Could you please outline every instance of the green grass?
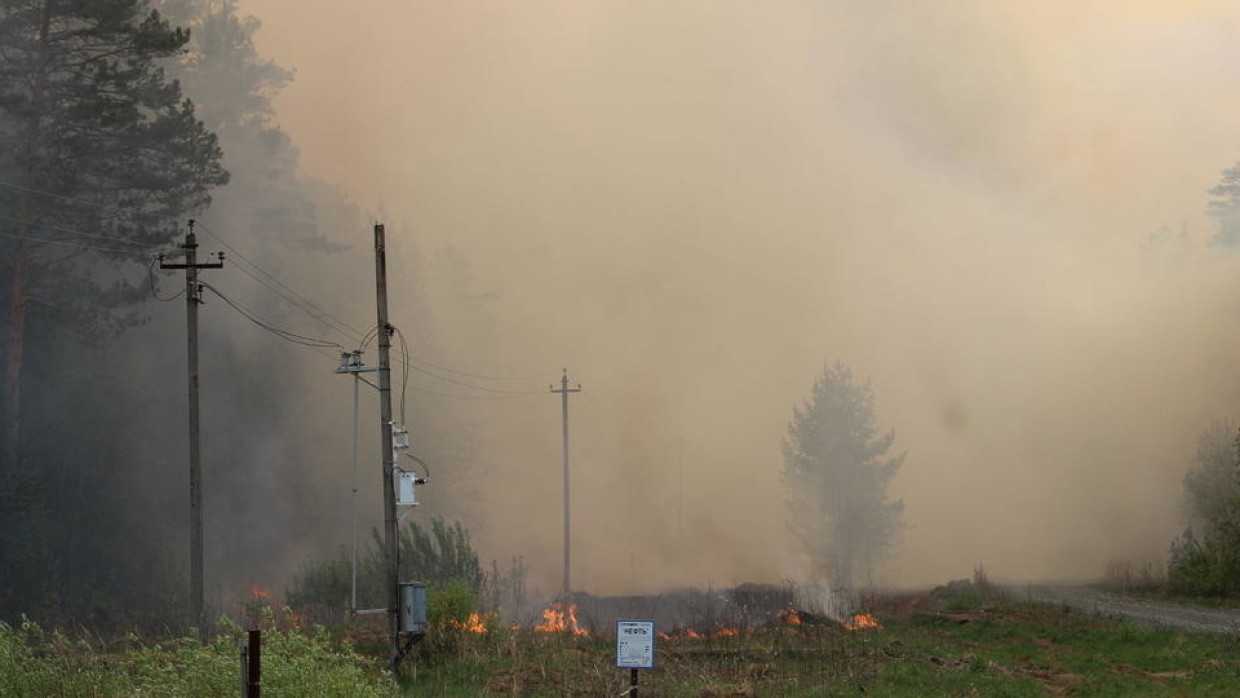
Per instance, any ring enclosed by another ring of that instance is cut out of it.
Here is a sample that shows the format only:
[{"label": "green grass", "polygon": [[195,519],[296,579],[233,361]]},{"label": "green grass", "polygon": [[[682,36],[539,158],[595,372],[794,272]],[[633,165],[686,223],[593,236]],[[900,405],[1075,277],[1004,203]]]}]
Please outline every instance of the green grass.
[{"label": "green grass", "polygon": [[[949,613],[888,613],[880,631],[848,632],[834,625],[765,628],[735,639],[661,641],[656,669],[642,673],[642,685],[651,689],[646,695],[673,696],[894,696],[1042,696],[1048,693],[1092,696],[1177,695],[1240,695],[1240,642],[1231,638],[1154,629],[1043,605],[1001,603],[986,610]],[[403,684],[408,695],[431,696],[515,695],[530,696],[582,696],[617,695],[627,684],[627,674],[613,667],[614,645],[608,640],[542,637],[523,632],[500,637],[467,639],[455,656],[423,659]]]},{"label": "green grass", "polygon": [[[942,598],[935,602],[942,611],[932,611],[922,602],[880,601],[876,613],[885,626],[879,630],[850,632],[833,623],[764,627],[734,638],[659,640],[656,669],[642,672],[643,696],[1004,696],[1080,695],[1085,696],[1240,695],[1240,639],[1149,628],[1051,606],[987,600],[972,606]],[[445,628],[417,649],[398,686],[383,673],[382,645],[359,644],[359,652],[322,632],[272,631],[265,634],[264,694],[288,696],[617,696],[627,685],[627,673],[615,668],[613,640],[542,635],[500,626],[481,637]],[[189,639],[147,645],[132,641],[108,648],[32,629],[0,629],[0,696],[232,696],[237,691],[235,640],[226,636],[203,648]]]}]

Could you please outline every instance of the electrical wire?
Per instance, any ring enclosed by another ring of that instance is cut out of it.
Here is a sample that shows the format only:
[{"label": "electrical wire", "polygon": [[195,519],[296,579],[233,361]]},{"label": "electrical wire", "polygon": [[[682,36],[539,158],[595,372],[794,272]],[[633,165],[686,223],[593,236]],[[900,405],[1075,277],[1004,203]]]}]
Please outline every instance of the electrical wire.
[{"label": "electrical wire", "polygon": [[[139,243],[118,237],[86,233],[75,229],[50,224],[29,222],[17,217],[5,215],[0,215],[0,219],[7,220],[53,231],[67,233],[76,237],[98,239],[120,244],[131,245],[138,250],[147,251],[163,246],[160,244]],[[72,242],[65,240],[51,240],[39,238],[40,241],[53,242]],[[133,254],[131,250],[118,250],[121,252]]]},{"label": "electrical wire", "polygon": [[36,243],[69,246],[115,254],[120,254],[133,255],[136,250],[104,247],[66,240],[57,240],[27,236],[9,233],[0,233],[0,237],[31,241]]},{"label": "electrical wire", "polygon": [[400,407],[401,423],[406,425],[406,396],[408,384],[410,361],[410,352],[404,335],[398,327],[392,326],[399,340],[401,350],[402,370],[402,381],[400,401]]},{"label": "electrical wire", "polygon": [[[74,203],[82,204],[103,210],[107,210],[108,207],[99,203],[67,196],[48,191],[15,184],[5,181],[0,181],[0,187],[4,187],[13,190],[29,193],[42,195]],[[117,216],[120,212],[115,212],[111,216]]]},{"label": "electrical wire", "polygon": [[485,392],[504,395],[531,395],[536,394],[541,395],[542,391],[512,390],[495,388],[474,384],[447,376],[441,375],[427,369],[415,363],[411,363],[411,368],[415,371],[442,381],[455,385]]},{"label": "electrical wire", "polygon": [[304,304],[254,273],[241,264],[234,264],[233,268],[274,293],[291,307],[300,310],[316,321],[322,324],[324,328],[335,332],[344,338],[349,343],[356,341],[356,336],[329,321],[321,312],[315,310],[315,307]]},{"label": "electrical wire", "polygon": [[148,266],[148,275],[150,282],[150,287],[152,295],[156,300],[163,302],[170,302],[175,300],[184,295],[185,289],[183,288],[171,297],[161,297],[158,293],[154,269],[159,260],[158,258],[153,258],[151,262]]},{"label": "electrical wire", "polygon": [[434,363],[421,357],[419,361],[429,367],[451,374],[463,377],[481,380],[502,381],[525,381],[537,379],[540,377],[531,375],[527,376],[497,376],[482,374],[470,373]]},{"label": "electrical wire", "polygon": [[[333,325],[351,341],[355,341],[358,337],[364,335],[361,331],[323,309],[306,296],[296,291],[273,274],[245,255],[215,232],[209,226],[199,223],[200,227],[209,235],[256,271],[281,288],[283,292],[275,289],[271,289],[309,314],[315,319],[327,325]],[[246,273],[253,278],[253,274]],[[270,288],[269,284],[263,283]]]},{"label": "electrical wire", "polygon": [[342,345],[332,341],[299,334],[284,330],[256,317],[254,313],[245,308],[225,295],[213,286],[205,282],[198,282],[205,288],[211,291],[240,314],[257,326],[291,343],[309,347],[345,349]]},{"label": "electrical wire", "polygon": [[[323,309],[307,296],[298,292],[229,243],[204,223],[199,222],[199,227],[230,251],[241,263],[234,265],[238,270],[325,326],[352,341],[360,336],[359,351],[364,351],[378,335],[377,326],[373,326],[364,333]],[[534,395],[542,392],[499,389],[471,383],[435,373],[433,369],[455,376],[487,381],[521,381],[528,377],[488,375],[459,370],[423,359],[421,366],[411,360],[407,341],[398,328],[394,328],[401,343],[402,378],[401,417],[404,423],[409,370],[417,371],[435,379],[466,388],[499,395],[516,396]],[[344,349],[342,345],[332,341],[289,332],[264,322],[210,285],[202,284],[256,325],[290,342],[309,347]],[[103,204],[0,180],[0,187],[88,206],[107,212],[107,219],[121,216],[120,211],[111,211]],[[39,227],[83,238],[97,239],[130,246],[140,250],[154,250],[162,245],[139,243],[119,237],[87,233],[75,229],[47,224],[35,224]],[[132,254],[133,250],[99,246],[68,240],[50,239],[6,233],[0,233],[4,237],[46,244],[62,245],[116,254]],[[148,270],[152,296],[162,302],[170,302],[184,295],[184,289],[168,298],[159,296],[155,279],[153,261]],[[420,392],[461,399],[485,399],[484,397],[432,391],[425,388],[414,388]],[[0,219],[25,223],[21,219],[0,214]]]}]

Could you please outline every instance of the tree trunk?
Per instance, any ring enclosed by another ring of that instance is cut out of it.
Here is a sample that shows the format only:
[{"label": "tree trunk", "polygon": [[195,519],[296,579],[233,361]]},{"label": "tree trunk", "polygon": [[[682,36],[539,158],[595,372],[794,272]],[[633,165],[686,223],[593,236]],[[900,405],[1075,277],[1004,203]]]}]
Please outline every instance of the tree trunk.
[{"label": "tree trunk", "polygon": [[[19,469],[21,426],[21,379],[24,362],[25,319],[28,282],[26,278],[29,262],[25,244],[19,240],[14,254],[8,313],[8,334],[6,344],[5,374],[3,462],[0,467],[8,471],[0,474],[6,477],[10,485]],[[50,53],[49,46],[50,21],[52,13],[51,0],[44,0],[40,9],[39,41],[40,59],[33,87],[32,101],[33,109],[30,119],[26,146],[32,155],[40,148],[41,118],[47,85],[47,72]],[[22,202],[20,215],[23,235],[31,235],[32,208],[27,194]],[[35,182],[31,163],[26,163],[27,182]]]},{"label": "tree trunk", "polygon": [[6,479],[11,479],[18,469],[18,460],[20,453],[21,421],[21,376],[22,372],[25,328],[26,294],[25,274],[28,261],[23,244],[19,242],[14,257],[8,312],[8,332],[6,344],[6,354],[4,413],[5,424],[4,435],[4,467]]}]

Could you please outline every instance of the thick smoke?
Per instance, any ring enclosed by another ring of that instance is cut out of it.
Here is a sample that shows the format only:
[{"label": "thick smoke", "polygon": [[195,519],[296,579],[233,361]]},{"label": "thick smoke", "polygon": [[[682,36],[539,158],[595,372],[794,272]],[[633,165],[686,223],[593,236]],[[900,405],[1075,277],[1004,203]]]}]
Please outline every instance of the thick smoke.
[{"label": "thick smoke", "polygon": [[[801,576],[785,527],[779,446],[789,415],[826,361],[843,360],[874,382],[879,420],[911,454],[894,485],[911,527],[881,580],[900,586],[962,575],[979,562],[1001,577],[1095,576],[1110,558],[1161,558],[1179,523],[1180,483],[1199,430],[1234,413],[1239,383],[1232,372],[1240,272],[1231,251],[1212,247],[1205,192],[1240,152],[1235,126],[1239,10],[1225,3],[1043,3],[1022,8],[998,3],[662,3],[312,4],[255,0],[242,6],[264,20],[259,49],[298,73],[276,102],[277,120],[301,146],[304,167],[394,222],[394,313],[421,359],[478,374],[519,376],[522,380],[480,383],[507,390],[543,391],[565,365],[586,390],[573,398],[575,578],[583,589],[610,591]],[[557,584],[559,552],[559,404],[554,396],[484,393],[415,374],[409,396],[419,443],[445,463],[424,495],[431,508],[466,520],[487,555],[524,554],[544,590]],[[317,364],[312,378],[282,386],[279,409],[316,414],[316,448],[348,458],[348,389]],[[352,263],[319,265],[301,281],[369,326],[368,232],[337,230],[332,240],[355,245]],[[322,517],[343,522],[335,500],[319,494]],[[345,539],[337,534],[299,539],[325,548]]]}]

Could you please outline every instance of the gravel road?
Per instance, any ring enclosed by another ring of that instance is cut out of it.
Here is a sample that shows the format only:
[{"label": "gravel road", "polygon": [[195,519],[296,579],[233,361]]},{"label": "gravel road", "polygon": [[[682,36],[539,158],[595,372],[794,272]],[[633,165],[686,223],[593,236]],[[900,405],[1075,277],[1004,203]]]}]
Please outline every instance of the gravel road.
[{"label": "gravel road", "polygon": [[1088,587],[1060,585],[1036,585],[1013,589],[1013,596],[1047,603],[1064,604],[1076,609],[1111,616],[1128,618],[1141,623],[1179,628],[1192,631],[1224,633],[1240,633],[1240,609],[1217,609],[1182,605],[1123,596]]}]

